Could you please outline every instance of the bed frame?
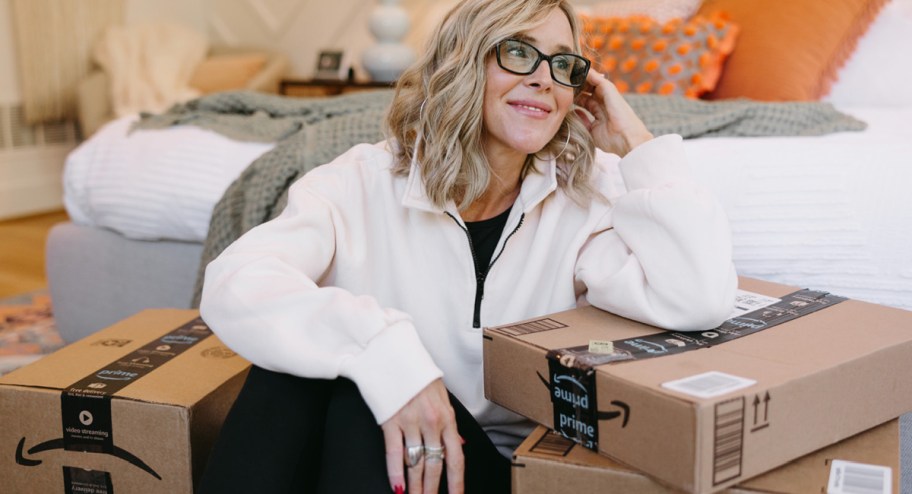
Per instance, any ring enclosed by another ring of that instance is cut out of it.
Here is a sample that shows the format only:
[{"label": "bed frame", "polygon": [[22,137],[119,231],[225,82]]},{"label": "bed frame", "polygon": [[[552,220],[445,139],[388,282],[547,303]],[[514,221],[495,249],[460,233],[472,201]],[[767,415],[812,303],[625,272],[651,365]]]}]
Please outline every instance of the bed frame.
[{"label": "bed frame", "polygon": [[55,318],[61,337],[68,343],[78,340],[146,308],[190,308],[195,280],[203,247],[202,243],[132,240],[111,231],[67,222],[55,225],[49,233],[46,250],[46,269]]}]

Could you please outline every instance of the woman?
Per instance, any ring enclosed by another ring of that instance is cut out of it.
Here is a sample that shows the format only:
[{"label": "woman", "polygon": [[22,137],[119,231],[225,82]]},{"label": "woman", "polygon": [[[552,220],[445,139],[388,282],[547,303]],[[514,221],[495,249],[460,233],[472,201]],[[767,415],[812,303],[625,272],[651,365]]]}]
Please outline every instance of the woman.
[{"label": "woman", "polygon": [[203,317],[226,344],[256,365],[227,421],[203,483],[213,492],[242,491],[245,474],[256,475],[258,492],[305,487],[317,491],[358,492],[436,492],[440,481],[451,492],[509,492],[509,454],[529,429],[529,422],[483,399],[481,329],[587,304],[675,331],[717,327],[731,311],[736,282],[726,218],[717,203],[689,179],[679,135],[654,138],[609,81],[581,58],[575,15],[566,0],[464,0],[444,19],[423,59],[401,77],[387,122],[389,141],[358,146],[299,180],[290,188],[288,206],[278,218],[248,232],[208,266],[201,308]]}]

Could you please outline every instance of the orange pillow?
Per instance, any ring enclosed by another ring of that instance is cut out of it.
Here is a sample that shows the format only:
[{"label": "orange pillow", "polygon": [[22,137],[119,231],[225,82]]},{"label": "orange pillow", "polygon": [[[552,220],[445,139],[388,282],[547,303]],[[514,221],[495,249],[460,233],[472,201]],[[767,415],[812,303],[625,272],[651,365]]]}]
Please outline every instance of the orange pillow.
[{"label": "orange pillow", "polygon": [[593,68],[607,75],[621,92],[679,95],[695,98],[714,88],[726,57],[733,49],[738,27],[719,15],[707,16],[695,16],[689,19],[673,19],[663,23],[646,16],[614,17],[593,17],[582,15],[583,43],[593,61]]},{"label": "orange pillow", "polygon": [[697,14],[724,11],[740,28],[737,46],[731,54],[716,88],[705,98],[714,99],[743,97],[767,101],[817,100],[826,94],[839,69],[854,49],[857,39],[864,33],[879,10],[888,0],[705,0]]},{"label": "orange pillow", "polygon": [[200,63],[190,80],[189,85],[205,94],[221,91],[241,89],[265,66],[268,57],[264,54],[250,53],[246,54],[228,54],[211,56]]}]

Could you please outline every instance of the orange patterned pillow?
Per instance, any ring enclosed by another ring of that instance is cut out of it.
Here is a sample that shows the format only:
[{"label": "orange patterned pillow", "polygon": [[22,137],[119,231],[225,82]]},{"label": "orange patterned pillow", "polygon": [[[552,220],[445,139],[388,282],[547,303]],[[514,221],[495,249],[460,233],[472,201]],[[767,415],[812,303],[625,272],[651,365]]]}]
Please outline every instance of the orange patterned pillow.
[{"label": "orange patterned pillow", "polygon": [[719,14],[710,16],[697,16],[687,19],[673,19],[663,23],[646,16],[616,17],[597,17],[582,15],[583,44],[593,62],[594,69],[607,75],[622,92],[680,95],[696,98],[714,88],[719,78],[725,58],[733,50],[738,27]]}]

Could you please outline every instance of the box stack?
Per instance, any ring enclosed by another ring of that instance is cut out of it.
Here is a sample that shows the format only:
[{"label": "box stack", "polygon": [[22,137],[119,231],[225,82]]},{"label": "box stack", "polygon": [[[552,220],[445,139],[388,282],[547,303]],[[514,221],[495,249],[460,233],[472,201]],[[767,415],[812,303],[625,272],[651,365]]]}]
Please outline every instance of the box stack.
[{"label": "box stack", "polygon": [[191,494],[223,421],[243,383],[250,364],[222,345],[193,310],[156,309],[144,311],[0,378],[0,476],[3,493],[55,492],[60,493],[144,493]]},{"label": "box stack", "polygon": [[[724,494],[785,494],[834,493],[850,494],[898,492],[899,478],[899,420],[893,420],[867,431],[800,458],[776,469],[723,490]],[[513,466],[513,491],[518,494],[548,494],[558,492],[597,492],[601,494],[678,494],[682,491],[660,483],[603,455],[587,449],[540,425],[515,451]]]},{"label": "box stack", "polygon": [[[588,307],[484,330],[485,395],[491,400],[614,460],[628,471],[641,472],[672,492],[706,493],[722,491],[894,419],[912,409],[912,313],[813,291],[743,278],[734,317],[715,330],[693,333],[667,332]],[[879,491],[833,490],[829,492],[891,492],[894,474],[867,469]],[[845,482],[845,469],[835,462],[828,470]],[[885,456],[898,458],[898,448],[888,447]]]}]

